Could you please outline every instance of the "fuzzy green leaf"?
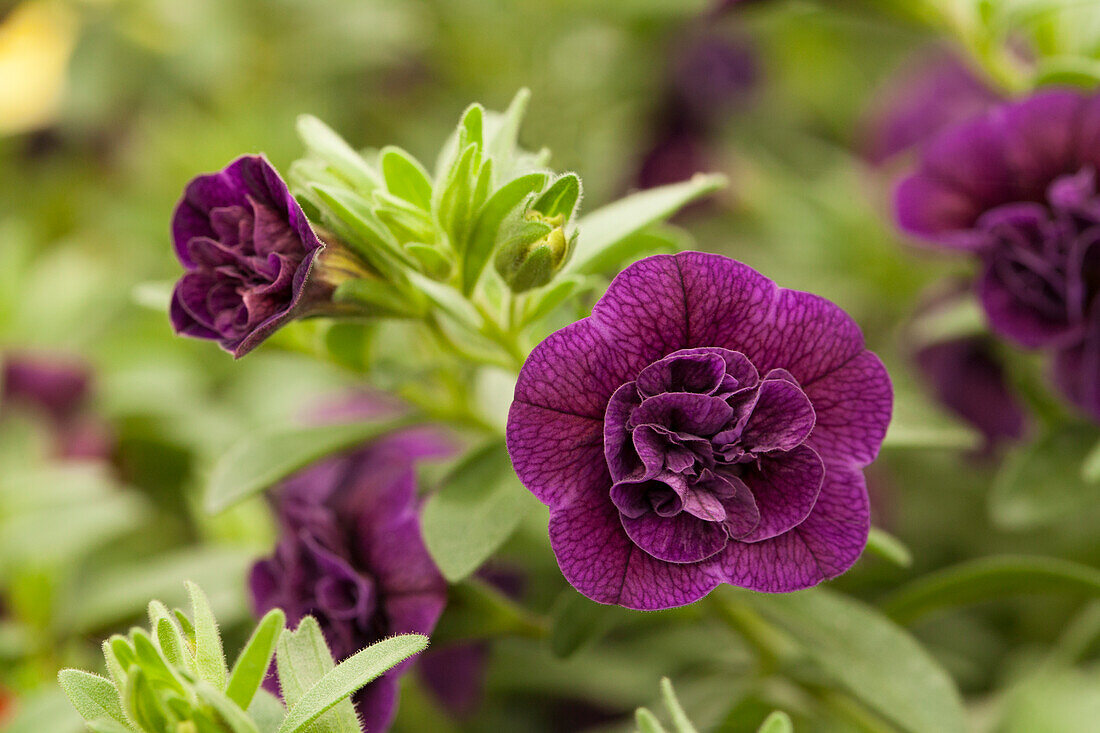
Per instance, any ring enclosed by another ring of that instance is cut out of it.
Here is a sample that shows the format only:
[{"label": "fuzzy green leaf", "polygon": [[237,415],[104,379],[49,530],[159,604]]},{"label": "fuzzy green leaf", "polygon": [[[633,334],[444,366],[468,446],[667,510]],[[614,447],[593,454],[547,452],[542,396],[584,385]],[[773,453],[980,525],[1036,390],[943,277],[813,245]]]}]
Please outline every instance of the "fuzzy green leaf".
[{"label": "fuzzy green leaf", "polygon": [[531,173],[519,177],[509,182],[493,193],[479,213],[462,260],[463,264],[462,282],[463,292],[467,294],[471,293],[493,253],[499,230],[506,217],[528,197],[541,189],[546,183],[548,177],[547,173]]},{"label": "fuzzy green leaf", "polygon": [[400,197],[426,211],[430,211],[432,191],[432,183],[426,170],[418,161],[405,151],[396,147],[386,147],[381,151],[380,164],[388,191],[392,194]]},{"label": "fuzzy green leaf", "polygon": [[549,218],[560,215],[567,221],[571,218],[581,198],[581,181],[575,173],[567,173],[555,180],[539,197],[533,204],[532,208]]},{"label": "fuzzy green leaf", "polygon": [[116,721],[121,724],[126,724],[126,719],[122,711],[118,692],[114,685],[106,679],[91,673],[74,669],[64,669],[58,673],[58,682],[79,714],[86,720],[90,721],[105,717]]},{"label": "fuzzy green leaf", "polygon": [[309,151],[328,164],[358,190],[368,191],[383,184],[378,175],[356,151],[338,134],[317,118],[309,115],[303,115],[298,118],[297,127],[299,136]]},{"label": "fuzzy green leaf", "polygon": [[668,733],[653,713],[646,708],[638,708],[635,713],[635,717],[638,733]]},{"label": "fuzzy green leaf", "polygon": [[671,682],[667,677],[661,679],[660,685],[662,698],[671,717],[672,725],[675,733],[697,733],[697,731],[687,716],[680,703],[676,695]]},{"label": "fuzzy green leaf", "polygon": [[248,708],[268,671],[272,659],[274,655],[278,639],[284,628],[286,619],[285,614],[281,609],[273,609],[262,618],[234,664],[226,689],[226,696],[242,708]]},{"label": "fuzzy green leaf", "polygon": [[200,678],[207,681],[219,690],[224,690],[228,672],[219,630],[208,599],[199,586],[189,581],[185,584],[191,599],[193,621],[195,629],[195,665]]},{"label": "fuzzy green leaf", "polygon": [[782,711],[774,711],[764,720],[757,733],[793,733],[793,724],[788,714]]},{"label": "fuzzy green leaf", "polygon": [[338,665],[308,689],[290,709],[278,733],[300,733],[325,713],[392,667],[427,648],[429,638],[416,634],[405,634],[380,641],[362,650]]}]

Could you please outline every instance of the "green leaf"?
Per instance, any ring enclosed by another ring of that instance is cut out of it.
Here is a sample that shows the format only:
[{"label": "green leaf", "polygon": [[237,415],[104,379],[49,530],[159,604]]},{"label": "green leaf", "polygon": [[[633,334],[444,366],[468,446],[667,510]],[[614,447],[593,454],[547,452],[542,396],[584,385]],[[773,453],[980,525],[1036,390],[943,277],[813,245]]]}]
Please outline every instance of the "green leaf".
[{"label": "green leaf", "polygon": [[326,456],[361,445],[412,423],[408,417],[387,421],[302,427],[281,427],[253,432],[232,446],[215,464],[208,480],[204,497],[204,508],[211,513],[219,512],[248,497],[271,486],[287,476]]},{"label": "green leaf", "polygon": [[286,630],[280,636],[277,642],[276,661],[281,693],[287,706],[294,706],[311,687],[336,666],[316,619],[311,616],[303,617],[296,630]]},{"label": "green leaf", "polygon": [[676,695],[671,682],[668,677],[663,677],[660,683],[662,698],[669,713],[671,718],[673,728],[675,733],[697,733],[696,729],[687,716],[680,703]]},{"label": "green leaf", "polygon": [[384,274],[390,274],[401,265],[410,265],[412,262],[386,228],[378,219],[367,203],[358,198],[355,194],[340,189],[314,185],[312,189],[331,216],[326,218],[348,246],[378,271]]},{"label": "green leaf", "polygon": [[462,282],[463,292],[468,294],[473,291],[481,274],[493,253],[499,230],[506,217],[532,194],[542,189],[548,178],[548,174],[539,172],[521,176],[509,182],[496,191],[488,200],[479,213],[462,260],[463,266]]},{"label": "green leaf", "polygon": [[464,327],[476,333],[480,331],[484,324],[484,319],[474,306],[461,293],[451,286],[434,281],[415,272],[411,272],[407,274],[414,286],[431,300],[433,304]]},{"label": "green leaf", "polygon": [[392,667],[427,648],[429,638],[416,634],[405,634],[380,641],[355,654],[327,673],[303,694],[299,700],[291,707],[286,718],[280,728],[278,733],[298,733],[305,730],[322,715]]},{"label": "green leaf", "polygon": [[561,214],[564,221],[568,221],[572,216],[581,197],[581,181],[575,173],[567,173],[555,180],[539,197],[533,204],[532,208],[550,219]]},{"label": "green leaf", "polygon": [[422,528],[426,545],[445,578],[452,583],[461,580],[474,571],[508,539],[533,503],[533,499],[515,475],[504,441],[494,441],[466,455],[445,479],[440,487],[428,500],[422,513]]},{"label": "green leaf", "polygon": [[891,594],[881,604],[884,612],[899,623],[910,623],[934,611],[1008,597],[1049,593],[1062,593],[1100,598],[1100,570],[1082,564],[1056,558],[1036,556],[993,556],[966,562],[925,575]]},{"label": "green leaf", "polygon": [[200,680],[195,684],[194,688],[200,700],[211,706],[217,713],[218,717],[228,725],[232,733],[260,733],[255,724],[244,710],[227,697],[226,693],[207,682]]},{"label": "green leaf", "polygon": [[764,721],[756,733],[793,733],[793,724],[788,714],[782,711],[773,711]]},{"label": "green leaf", "polygon": [[357,190],[368,191],[381,186],[383,182],[376,171],[339,135],[317,118],[309,115],[303,115],[298,118],[297,129],[299,136],[309,151],[328,164],[341,175]]},{"label": "green leaf", "polygon": [[177,627],[168,618],[161,618],[156,621],[155,632],[158,645],[169,663],[177,666],[190,667],[190,661],[184,650],[183,640]]},{"label": "green leaf", "polygon": [[461,117],[460,125],[464,133],[463,138],[463,142],[467,145],[473,144],[480,148],[484,146],[483,131],[483,122],[485,111],[481,104],[473,103],[466,109]]},{"label": "green leaf", "polygon": [[1100,482],[1100,442],[1088,453],[1083,462],[1081,468],[1081,475],[1084,480],[1090,483],[1095,483]]},{"label": "green leaf", "polygon": [[103,677],[87,672],[75,669],[64,669],[58,673],[58,682],[79,714],[86,720],[94,720],[105,717],[112,719],[122,724],[127,722],[122,710],[118,692],[112,683]]},{"label": "green leaf", "polygon": [[[375,279],[355,278],[342,282],[336,289],[333,295],[333,301],[341,303],[353,303],[369,314],[384,316],[406,318],[415,318],[422,317],[426,309],[424,304],[411,302],[409,297],[391,283]],[[333,325],[349,325],[339,322]]]},{"label": "green leaf", "polygon": [[242,708],[248,708],[267,673],[274,655],[279,636],[285,627],[285,613],[280,609],[273,609],[262,618],[234,664],[226,689],[226,696]]},{"label": "green leaf", "polygon": [[884,559],[900,567],[910,567],[912,563],[912,555],[908,547],[894,536],[876,527],[871,527],[868,538],[866,549]]},{"label": "green leaf", "polygon": [[668,733],[653,713],[646,708],[637,708],[635,715],[635,719],[638,730],[638,733]]},{"label": "green leaf", "polygon": [[186,585],[191,600],[193,621],[195,629],[195,665],[200,678],[207,681],[220,691],[225,689],[228,671],[221,639],[216,620],[205,593],[195,583],[188,581]]},{"label": "green leaf", "polygon": [[1100,82],[1100,60],[1076,55],[1060,55],[1040,59],[1034,80],[1035,86],[1077,86],[1091,91],[1095,89]]},{"label": "green leaf", "polygon": [[248,714],[256,724],[261,733],[276,733],[286,715],[286,711],[279,699],[262,688],[255,696],[251,705],[248,709]]},{"label": "green leaf", "polygon": [[418,161],[405,151],[396,147],[386,147],[381,151],[380,164],[387,188],[390,193],[400,197],[426,211],[431,211],[432,184],[428,173]]},{"label": "green leaf", "polygon": [[1082,467],[1096,442],[1097,434],[1095,428],[1082,424],[1065,424],[1048,431],[1031,444],[1013,451],[1005,460],[994,481],[989,497],[989,508],[992,520],[1002,528],[1020,530],[1055,524],[1067,517],[1084,514],[1094,509],[1100,500],[1100,485],[1087,483],[1082,476]]},{"label": "green leaf", "polygon": [[498,162],[498,171],[503,174],[511,171],[514,167],[519,132],[530,98],[530,91],[522,87],[516,94],[505,112],[495,117],[493,131],[489,130],[489,119],[485,121],[486,148],[489,156]]},{"label": "green leaf", "polygon": [[593,265],[603,253],[631,235],[653,224],[664,220],[686,204],[700,197],[713,192],[726,185],[725,176],[697,174],[690,180],[635,193],[599,209],[581,218],[579,222],[579,236],[575,252],[564,271],[591,274],[598,272]]},{"label": "green leaf", "polygon": [[601,604],[591,601],[571,588],[565,588],[550,610],[551,630],[549,641],[552,652],[557,656],[563,658],[568,657],[602,637],[627,615],[620,607]]},{"label": "green leaf", "polygon": [[562,277],[557,277],[545,287],[531,291],[528,295],[521,323],[521,327],[534,323],[548,315],[569,298],[587,287],[593,286],[595,278],[587,276],[573,275]]},{"label": "green leaf", "polygon": [[419,263],[421,269],[426,275],[434,280],[440,281],[448,279],[453,267],[452,261],[442,252],[437,248],[431,245],[419,243],[406,244],[405,250]]},{"label": "green leaf", "polygon": [[742,594],[738,596],[786,632],[799,643],[805,655],[827,674],[845,687],[850,693],[903,730],[913,733],[961,733],[968,728],[959,692],[950,677],[913,638],[876,610],[848,597],[818,588],[785,595]]}]

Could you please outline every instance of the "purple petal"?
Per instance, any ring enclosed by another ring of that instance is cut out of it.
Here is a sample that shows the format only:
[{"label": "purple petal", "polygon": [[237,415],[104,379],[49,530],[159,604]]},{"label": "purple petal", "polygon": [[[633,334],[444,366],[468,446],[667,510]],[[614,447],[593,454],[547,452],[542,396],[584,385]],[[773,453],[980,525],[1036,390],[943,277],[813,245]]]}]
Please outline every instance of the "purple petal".
[{"label": "purple petal", "polygon": [[821,455],[831,462],[850,461],[858,465],[868,465],[877,455],[891,418],[893,402],[893,388],[888,374],[880,359],[871,351],[863,351],[831,373],[802,387],[815,409],[817,421],[808,443]]},{"label": "purple petal", "polygon": [[1093,419],[1100,420],[1100,305],[1095,305],[1085,337],[1075,346],[1058,351],[1055,355],[1052,370],[1055,383],[1068,400]]},{"label": "purple petal", "polygon": [[648,397],[671,391],[711,394],[721,385],[726,372],[726,360],[721,354],[702,349],[677,352],[648,366],[640,372],[636,380],[638,389],[641,395]]},{"label": "purple petal", "polygon": [[[603,423],[603,435],[604,455],[612,480],[617,481],[635,473],[640,467],[638,452],[631,438],[628,424],[630,416],[640,403],[636,385],[629,382],[615,391],[609,400]],[[646,470],[647,477],[651,477],[650,471]],[[548,460],[553,461],[555,456],[551,455]]]},{"label": "purple petal", "polygon": [[634,544],[656,559],[671,563],[695,563],[719,553],[730,539],[722,523],[701,519],[685,511],[671,517],[663,517],[653,513],[647,513],[637,518],[621,517],[622,526]]},{"label": "purple petal", "polygon": [[397,711],[398,684],[399,676],[391,671],[374,680],[354,695],[353,699],[364,731],[383,731],[388,730],[393,721]]},{"label": "purple petal", "polygon": [[1003,126],[1005,162],[1014,174],[1012,178],[1021,194],[1017,200],[1043,200],[1049,182],[1059,175],[1077,170],[1081,164],[1076,150],[1077,134],[1085,101],[1081,94],[1063,89],[1037,93],[1015,103],[997,108],[992,114]]},{"label": "purple petal", "polygon": [[624,532],[617,509],[604,497],[594,496],[560,509],[552,509],[549,527],[551,545],[564,576],[579,592],[598,603],[617,604],[640,610],[654,610],[688,604],[704,596],[719,583],[719,578],[711,567],[713,563],[677,564],[660,561],[638,548]]},{"label": "purple petal", "polygon": [[754,408],[741,433],[741,441],[746,448],[754,452],[789,451],[804,442],[813,429],[815,421],[814,409],[806,395],[798,385],[784,379],[765,379],[761,384]]},{"label": "purple petal", "polygon": [[733,416],[733,408],[723,399],[707,395],[681,392],[661,394],[645,399],[634,411],[629,421],[635,425],[655,425],[667,428],[674,432],[681,432],[700,436],[713,434],[722,428]]},{"label": "purple petal", "polygon": [[634,377],[637,371],[632,371],[618,348],[609,345],[600,328],[590,319],[583,319],[551,335],[537,346],[528,357],[520,373],[515,390],[515,402],[536,406],[570,415],[590,418],[602,422],[609,398],[617,388]]},{"label": "purple petal", "polygon": [[814,507],[820,493],[826,472],[823,462],[816,452],[805,446],[799,446],[791,451],[771,457],[761,457],[757,470],[747,471],[741,478],[751,491],[759,513],[759,520],[752,532],[740,538],[743,542],[758,542],[786,532],[802,523]]},{"label": "purple petal", "polygon": [[862,473],[856,468],[828,465],[823,486],[814,509],[804,522],[790,531],[767,540],[753,543],[730,542],[724,552],[708,563],[715,563],[724,581],[742,587],[763,592],[788,592],[810,587],[845,572],[860,555],[865,545],[870,526],[868,497]]},{"label": "purple petal", "polygon": [[910,234],[934,240],[957,249],[972,250],[979,246],[980,241],[962,232],[972,227],[982,212],[981,205],[963,192],[922,172],[902,180],[896,190],[894,203],[896,218],[900,227]]},{"label": "purple petal", "polygon": [[604,426],[602,420],[559,412],[553,409],[525,403],[517,400],[511,405],[507,427],[507,447],[515,470],[522,483],[543,503],[552,506],[569,504],[580,494],[605,492],[612,482],[604,455]]}]

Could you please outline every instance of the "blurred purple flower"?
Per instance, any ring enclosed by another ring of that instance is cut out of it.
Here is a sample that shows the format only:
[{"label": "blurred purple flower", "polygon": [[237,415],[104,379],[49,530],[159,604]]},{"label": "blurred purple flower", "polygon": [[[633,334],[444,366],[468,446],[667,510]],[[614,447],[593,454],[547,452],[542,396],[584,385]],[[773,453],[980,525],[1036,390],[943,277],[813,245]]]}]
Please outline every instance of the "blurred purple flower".
[{"label": "blurred purple flower", "polygon": [[3,377],[0,410],[13,407],[38,413],[48,421],[56,446],[56,452],[61,458],[80,459],[107,458],[114,449],[110,427],[102,420],[90,414],[87,409],[91,395],[92,371],[90,365],[72,357],[53,354],[34,354],[27,352],[7,352],[3,358]]},{"label": "blurred purple flower", "polygon": [[743,38],[706,33],[688,35],[674,53],[672,76],[672,92],[675,99],[696,120],[707,122],[721,119],[732,107],[744,102],[759,80],[760,70],[755,49]]},{"label": "blurred purple flower", "polygon": [[998,95],[974,75],[968,67],[955,57],[942,52],[905,65],[905,71],[889,80],[885,92],[875,101],[864,125],[862,149],[872,163],[879,164],[898,154],[922,145],[943,129],[981,113],[1000,100]]},{"label": "blurred purple flower", "polygon": [[893,389],[880,360],[866,348],[858,326],[835,305],[814,295],[782,289],[749,267],[724,257],[693,252],[648,258],[623,270],[588,317],[551,335],[532,352],[521,370],[507,427],[508,447],[519,478],[550,510],[550,541],[566,579],[590,599],[640,609],[656,609],[692,603],[723,582],[761,591],[782,592],[808,587],[846,571],[862,552],[869,528],[869,506],[862,468],[875,458],[890,418]]},{"label": "blurred purple flower", "polygon": [[994,108],[988,114],[946,130],[927,147],[917,172],[901,182],[896,194],[897,221],[910,233],[977,255],[984,267],[977,289],[993,330],[1025,347],[1055,349],[1056,382],[1072,403],[1100,419],[1100,397],[1096,385],[1100,378],[1100,297],[1100,199],[1095,172],[1100,162],[1100,97],[1070,91],[1048,91]]},{"label": "blurred purple flower", "polygon": [[914,359],[920,371],[939,401],[954,413],[981,432],[989,450],[1001,441],[1020,439],[1024,434],[1026,418],[1023,408],[1009,386],[1002,366],[995,353],[991,339],[983,336],[966,336],[938,342],[924,347],[916,353]]},{"label": "blurred purple flower", "polygon": [[238,358],[254,348],[275,330],[296,317],[308,315],[317,303],[327,301],[332,289],[314,279],[307,281],[315,260],[324,246],[312,229],[304,213],[276,171],[262,156],[242,156],[218,173],[199,176],[188,184],[173,216],[172,230],[176,254],[186,271],[174,290],[170,313],[175,332],[192,337],[217,340],[222,347]]},{"label": "blurred purple flower", "polygon": [[[279,606],[293,625],[307,614],[316,617],[336,659],[343,660],[364,647],[387,636],[402,633],[431,633],[446,602],[446,585],[425,548],[420,531],[414,466],[417,459],[447,456],[455,449],[450,440],[433,430],[417,429],[396,434],[348,455],[327,459],[286,480],[274,495],[283,533],[273,556],[254,565],[249,582],[257,615]],[[398,679],[407,666],[407,662],[381,676],[354,697],[367,730],[384,731],[395,715]]]}]

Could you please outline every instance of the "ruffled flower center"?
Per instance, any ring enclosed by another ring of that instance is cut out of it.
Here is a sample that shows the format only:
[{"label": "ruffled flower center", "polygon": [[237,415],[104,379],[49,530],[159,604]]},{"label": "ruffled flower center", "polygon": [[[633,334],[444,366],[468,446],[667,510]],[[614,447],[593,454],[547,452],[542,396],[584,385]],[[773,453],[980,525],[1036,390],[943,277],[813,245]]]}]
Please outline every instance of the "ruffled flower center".
[{"label": "ruffled flower center", "polygon": [[810,512],[825,473],[819,456],[805,444],[815,424],[814,408],[794,377],[782,369],[771,370],[763,378],[745,355],[718,347],[680,350],[644,368],[633,382],[626,383],[613,394],[607,408],[604,427],[605,454],[613,482],[610,494],[628,535],[637,546],[658,559],[680,563],[697,562],[720,552],[730,540],[756,542],[792,528]]},{"label": "ruffled flower center", "polygon": [[187,244],[188,253],[196,267],[180,281],[179,290],[183,306],[199,324],[215,331],[223,338],[241,338],[272,316],[287,308],[294,298],[294,280],[296,272],[308,253],[306,246],[285,216],[268,204],[249,195],[247,204],[214,208],[209,213],[209,223],[214,235],[193,237]]},{"label": "ruffled flower center", "polygon": [[1051,329],[1073,329],[1085,320],[1100,291],[1100,194],[1097,190],[1096,173],[1090,166],[1078,172],[1055,179],[1049,186],[1044,203],[1013,203],[991,209],[978,220],[977,228],[989,238],[983,254],[987,267],[987,280],[995,291],[1008,294],[1014,309]]}]

